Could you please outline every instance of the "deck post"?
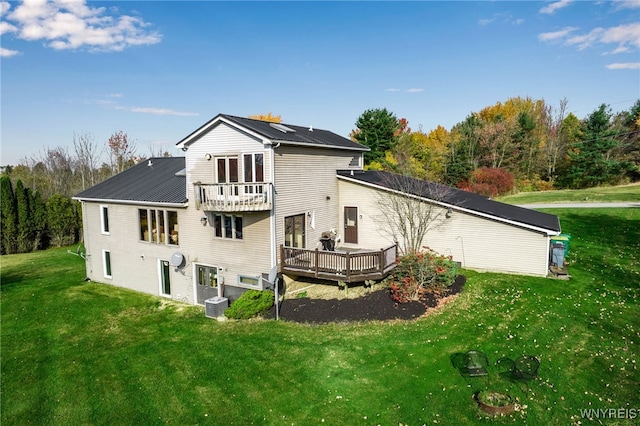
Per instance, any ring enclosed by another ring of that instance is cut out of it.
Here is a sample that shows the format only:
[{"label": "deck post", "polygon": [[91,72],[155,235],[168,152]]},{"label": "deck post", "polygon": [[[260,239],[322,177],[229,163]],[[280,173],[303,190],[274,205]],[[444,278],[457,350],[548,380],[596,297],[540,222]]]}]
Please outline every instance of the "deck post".
[{"label": "deck post", "polygon": [[386,267],[385,250],[384,248],[381,248],[379,254],[379,268],[378,273],[379,271],[382,275]]},{"label": "deck post", "polygon": [[315,278],[318,278],[318,273],[319,255],[319,250],[316,246],[315,253],[314,267],[315,273]]},{"label": "deck post", "polygon": [[280,273],[283,273],[284,267],[285,266],[284,259],[285,259],[284,254],[284,247],[281,243],[280,248]]},{"label": "deck post", "polygon": [[350,253],[348,250],[346,253],[345,259],[346,265],[346,282],[350,282],[351,269],[350,258]]}]

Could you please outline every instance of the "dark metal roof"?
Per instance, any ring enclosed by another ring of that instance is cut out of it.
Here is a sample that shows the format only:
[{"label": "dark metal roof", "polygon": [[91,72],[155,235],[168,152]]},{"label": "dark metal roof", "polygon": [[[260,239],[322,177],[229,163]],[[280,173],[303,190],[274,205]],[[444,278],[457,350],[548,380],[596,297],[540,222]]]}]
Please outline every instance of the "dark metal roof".
[{"label": "dark metal roof", "polygon": [[484,196],[439,184],[425,181],[382,171],[356,171],[347,170],[338,172],[338,176],[368,184],[397,191],[410,193],[416,196],[437,201],[451,206],[469,210],[505,220],[555,232],[561,232],[559,220],[557,216],[495,201]]},{"label": "dark metal roof", "polygon": [[186,190],[185,163],[185,157],[159,157],[146,160],[102,182],[77,194],[73,199],[92,201],[105,201],[131,203],[150,203],[183,204],[187,202]]},{"label": "dark metal roof", "polygon": [[247,118],[224,114],[220,114],[193,132],[177,144],[184,144],[187,146],[195,141],[199,135],[203,134],[206,128],[212,128],[223,120],[253,132],[269,140],[274,143],[330,148],[335,149],[343,149],[355,151],[370,151],[368,147],[336,134],[331,131],[302,126],[293,125],[284,123],[273,123],[266,121]]}]

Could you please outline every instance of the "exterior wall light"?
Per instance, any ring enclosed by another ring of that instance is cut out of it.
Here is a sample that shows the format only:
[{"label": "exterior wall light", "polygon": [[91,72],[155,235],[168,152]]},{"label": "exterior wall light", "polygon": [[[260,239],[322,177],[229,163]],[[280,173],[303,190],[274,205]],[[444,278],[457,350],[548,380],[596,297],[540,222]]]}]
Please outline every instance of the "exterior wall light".
[{"label": "exterior wall light", "polygon": [[448,208],[446,213],[445,216],[446,218],[450,218],[452,214],[452,209],[450,208]]},{"label": "exterior wall light", "polygon": [[202,217],[200,220],[201,224],[204,226],[208,225],[207,224],[207,220],[208,221],[207,217]]}]

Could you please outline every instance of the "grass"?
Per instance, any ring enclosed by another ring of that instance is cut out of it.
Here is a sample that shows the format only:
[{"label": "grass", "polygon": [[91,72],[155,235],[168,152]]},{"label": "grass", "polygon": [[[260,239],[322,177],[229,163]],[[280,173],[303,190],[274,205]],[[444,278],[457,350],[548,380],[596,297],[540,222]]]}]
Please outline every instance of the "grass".
[{"label": "grass", "polygon": [[570,202],[636,202],[640,201],[640,184],[629,185],[610,187],[603,187],[575,190],[565,190],[530,192],[524,192],[499,198],[499,201],[512,204],[547,203]]},{"label": "grass", "polygon": [[[198,424],[341,425],[502,424],[557,425],[597,423],[581,418],[581,409],[640,409],[640,310],[637,303],[640,297],[640,211],[636,209],[552,210],[561,217],[564,232],[571,234],[569,281],[468,271],[466,291],[441,309],[416,322],[340,324],[313,326],[267,320],[217,322],[204,317],[202,308],[190,307],[99,283],[84,282],[83,261],[60,250],[2,257],[1,318],[1,424]],[[484,350],[492,363],[502,356],[536,355],[541,361],[538,379],[525,388],[500,380],[493,368],[488,379],[468,382],[450,365],[450,355],[471,349]],[[486,389],[506,392],[518,399],[518,411],[507,417],[490,418],[479,411],[471,397],[475,390]],[[606,420],[604,424],[636,424],[640,419]]]}]

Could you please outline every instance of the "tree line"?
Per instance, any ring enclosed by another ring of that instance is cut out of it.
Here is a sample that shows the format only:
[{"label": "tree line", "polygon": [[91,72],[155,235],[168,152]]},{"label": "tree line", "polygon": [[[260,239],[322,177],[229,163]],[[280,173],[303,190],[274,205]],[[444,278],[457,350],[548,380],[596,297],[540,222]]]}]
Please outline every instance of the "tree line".
[{"label": "tree line", "polygon": [[352,139],[369,147],[371,151],[365,154],[365,167],[369,169],[388,170],[493,196],[515,190],[522,191],[593,187],[640,180],[640,99],[628,110],[615,113],[604,103],[582,120],[567,111],[567,99],[561,100],[558,107],[554,107],[541,100],[516,97],[471,114],[448,130],[440,126],[430,132],[412,131],[406,119],[399,118],[385,108],[367,110],[357,120],[351,135]]},{"label": "tree line", "polygon": [[[89,132],[73,135],[73,151],[64,147],[46,148],[38,155],[23,158],[17,165],[7,165],[2,167],[0,201],[1,221],[0,253],[5,254],[27,252],[77,243],[82,239],[82,219],[80,203],[71,199],[74,195],[130,167],[147,157],[143,154],[139,154],[135,143],[126,132],[118,131],[111,135],[104,145],[100,146]],[[170,156],[167,152],[150,148],[150,156]]]}]

